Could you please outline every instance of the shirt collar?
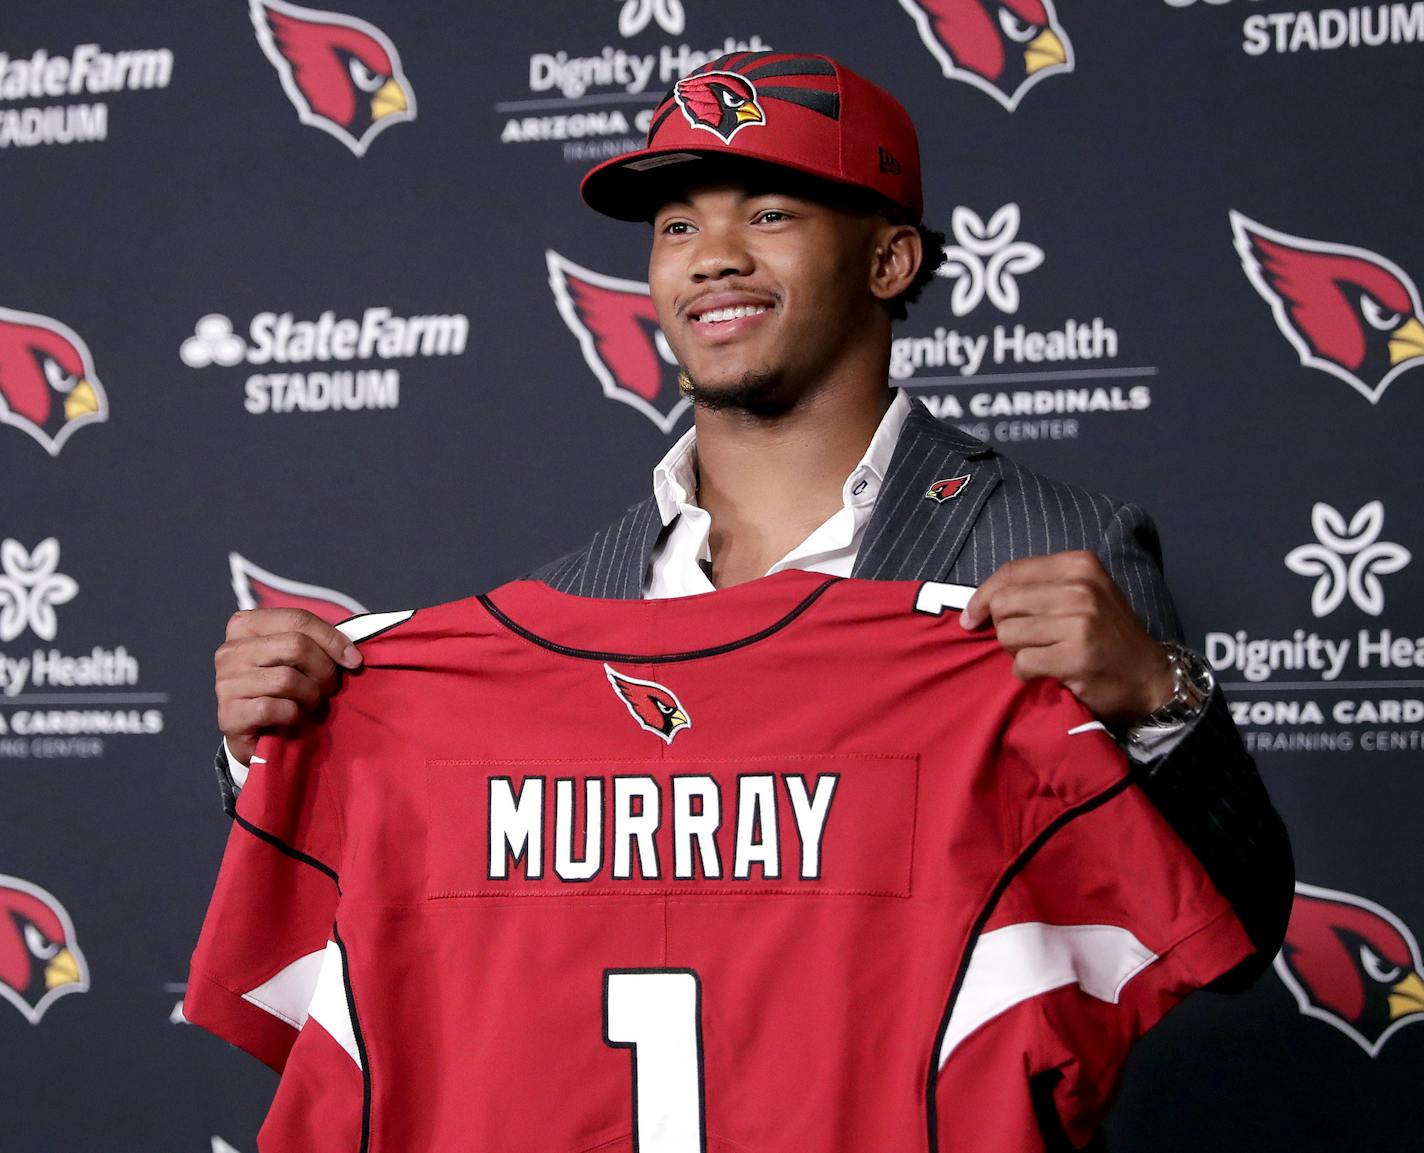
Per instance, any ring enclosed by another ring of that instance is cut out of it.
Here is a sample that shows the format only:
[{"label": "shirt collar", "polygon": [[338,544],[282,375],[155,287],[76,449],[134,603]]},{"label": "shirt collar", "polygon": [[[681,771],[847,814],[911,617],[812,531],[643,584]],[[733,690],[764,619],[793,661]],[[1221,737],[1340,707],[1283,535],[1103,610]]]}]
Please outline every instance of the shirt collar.
[{"label": "shirt collar", "polygon": [[[863,456],[844,483],[842,495],[844,506],[871,504],[877,498],[900,434],[910,411],[910,401],[904,390],[896,389],[891,403],[876,430]],[[694,425],[677,441],[653,470],[653,492],[663,526],[669,525],[686,507],[696,507],[696,430]]]}]

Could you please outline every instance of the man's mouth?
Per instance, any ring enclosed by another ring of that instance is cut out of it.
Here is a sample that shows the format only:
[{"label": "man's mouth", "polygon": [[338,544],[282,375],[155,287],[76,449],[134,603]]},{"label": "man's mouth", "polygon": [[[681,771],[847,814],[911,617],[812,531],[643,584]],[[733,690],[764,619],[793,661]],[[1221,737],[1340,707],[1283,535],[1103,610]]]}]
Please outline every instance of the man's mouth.
[{"label": "man's mouth", "polygon": [[706,325],[717,325],[750,316],[758,315],[769,311],[769,305],[740,305],[738,306],[716,308],[701,312],[694,312],[692,316],[694,323]]}]

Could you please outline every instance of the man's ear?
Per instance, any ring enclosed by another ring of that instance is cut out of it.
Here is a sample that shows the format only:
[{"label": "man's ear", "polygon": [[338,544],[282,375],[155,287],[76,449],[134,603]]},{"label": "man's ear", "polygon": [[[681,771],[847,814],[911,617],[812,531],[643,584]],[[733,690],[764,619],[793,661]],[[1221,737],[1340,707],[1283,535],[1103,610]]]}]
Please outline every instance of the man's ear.
[{"label": "man's ear", "polygon": [[877,230],[872,251],[870,286],[872,295],[881,300],[891,300],[901,295],[913,283],[923,258],[922,242],[918,230],[908,225],[894,225],[886,224]]}]

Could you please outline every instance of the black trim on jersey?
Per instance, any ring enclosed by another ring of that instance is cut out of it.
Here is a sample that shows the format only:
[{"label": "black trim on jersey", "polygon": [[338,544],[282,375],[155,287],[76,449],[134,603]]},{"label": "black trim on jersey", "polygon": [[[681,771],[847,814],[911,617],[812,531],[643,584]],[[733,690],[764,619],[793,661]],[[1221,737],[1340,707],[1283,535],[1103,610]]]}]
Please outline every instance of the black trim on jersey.
[{"label": "black trim on jersey", "polygon": [[340,893],[340,875],[332,868],[320,860],[289,845],[277,837],[253,824],[234,812],[233,817],[237,824],[254,836],[285,854],[324,873],[336,884]]},{"label": "black trim on jersey", "polygon": [[351,1022],[354,1040],[361,1058],[363,1097],[360,1153],[368,1153],[370,1138],[370,1125],[372,1094],[369,1055],[365,1044],[354,1001],[350,962],[345,944],[338,931],[337,926],[333,922],[332,937],[342,956],[343,968],[343,980],[348,1012]]},{"label": "black trim on jersey", "polygon": [[1135,777],[1130,774],[1089,800],[1060,814],[1025,847],[1000,878],[974,923],[939,1026],[936,1032],[929,1062],[927,1105],[928,1148],[931,1153],[938,1153],[936,1086],[940,1071],[939,1054],[977,943],[998,902],[1010,884],[1036,854],[1066,825],[1109,802],[1135,783]]},{"label": "black trim on jersey", "polygon": [[830,577],[814,589],[785,616],[754,634],[723,644],[702,649],[666,654],[635,654],[585,650],[561,644],[543,637],[520,625],[505,614],[483,593],[476,599],[495,620],[526,641],[553,652],[578,659],[635,664],[665,664],[726,654],[768,638],[788,626],[807,610],[833,585],[844,578]]}]

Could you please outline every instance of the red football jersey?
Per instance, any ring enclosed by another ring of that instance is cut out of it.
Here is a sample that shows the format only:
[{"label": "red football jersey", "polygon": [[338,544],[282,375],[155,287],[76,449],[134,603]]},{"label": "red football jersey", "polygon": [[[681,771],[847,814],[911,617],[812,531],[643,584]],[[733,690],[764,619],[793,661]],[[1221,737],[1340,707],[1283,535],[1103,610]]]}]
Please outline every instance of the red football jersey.
[{"label": "red football jersey", "polygon": [[1243,960],[1251,946],[1224,900],[1136,786],[1115,742],[1059,684],[1017,681],[993,635],[961,630],[957,611],[969,591],[946,585],[856,581],[792,571],[707,596],[637,602],[578,599],[528,581],[422,612],[366,616],[343,625],[366,659],[332,699],[326,720],[259,743],[191,970],[186,1015],[284,1072],[258,1144],[263,1150],[545,1153],[822,1153],[915,1150],[1022,1153],[1039,1146],[1028,1078],[1057,1071],[1055,1102],[1069,1134],[1081,1139],[1100,1121],[1130,1044],[1179,998]]}]

